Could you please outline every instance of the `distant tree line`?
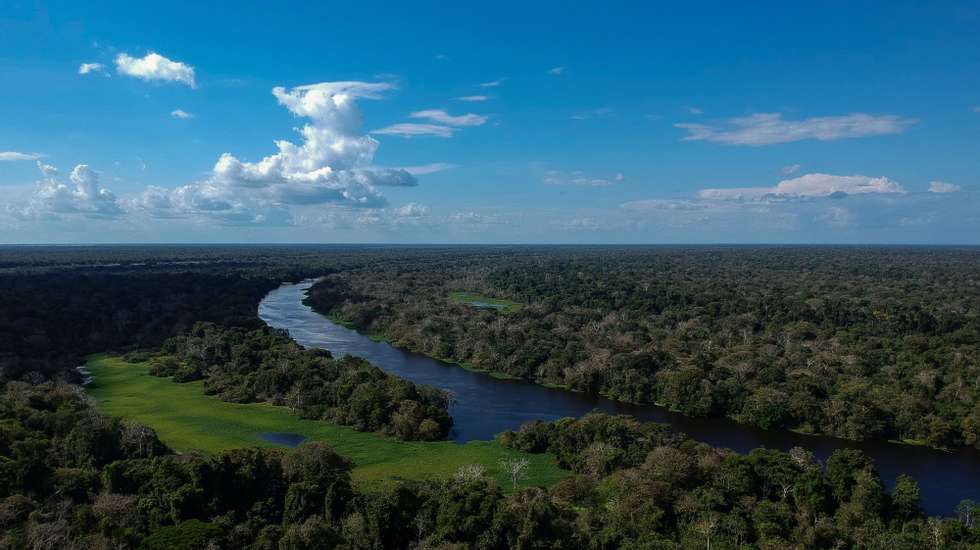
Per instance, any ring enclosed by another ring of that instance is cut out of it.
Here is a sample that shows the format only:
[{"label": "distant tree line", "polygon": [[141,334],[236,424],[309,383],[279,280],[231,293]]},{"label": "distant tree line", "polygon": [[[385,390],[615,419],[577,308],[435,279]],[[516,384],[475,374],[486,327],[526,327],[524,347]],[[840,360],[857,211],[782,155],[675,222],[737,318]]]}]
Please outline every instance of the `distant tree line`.
[{"label": "distant tree line", "polygon": [[445,438],[453,423],[448,411],[449,398],[444,391],[416,384],[386,373],[363,359],[347,356],[337,360],[326,350],[307,350],[293,341],[286,332],[266,327],[251,329],[221,326],[211,323],[198,323],[189,331],[164,341],[159,355],[150,359],[150,373],[159,376],[172,376],[177,383],[203,379],[205,393],[218,396],[223,400],[237,403],[262,402],[291,407],[303,417],[347,425],[362,431],[377,431],[406,440],[436,440]]},{"label": "distant tree line", "polygon": [[[724,416],[767,429],[790,429],[854,439],[904,439],[937,447],[980,446],[980,250],[973,248],[806,247],[520,248],[505,256],[500,249],[467,250],[449,258],[419,254],[414,261],[378,261],[332,274],[312,288],[307,302],[317,310],[370,333],[381,334],[402,347],[479,368],[632,402],[660,404],[692,416]],[[474,292],[525,304],[513,313],[474,308],[449,299],[452,291]]]},{"label": "distant tree line", "polygon": [[192,327],[197,321],[209,321],[228,326],[260,327],[264,324],[256,317],[256,305],[264,295],[281,284],[381,262],[397,265],[406,262],[414,265],[421,257],[440,261],[466,249],[312,245],[306,246],[127,246],[0,246],[0,381],[23,380],[37,382],[54,378],[80,381],[74,370],[88,354],[115,351],[149,350],[159,347],[164,340]]},{"label": "distant tree line", "polygon": [[33,379],[70,376],[73,368],[82,363],[85,355],[110,350],[158,347],[165,339],[201,320],[210,320],[232,325],[256,325],[255,305],[265,293],[279,285],[276,281],[243,277],[234,273],[58,273],[0,276],[0,380]]}]

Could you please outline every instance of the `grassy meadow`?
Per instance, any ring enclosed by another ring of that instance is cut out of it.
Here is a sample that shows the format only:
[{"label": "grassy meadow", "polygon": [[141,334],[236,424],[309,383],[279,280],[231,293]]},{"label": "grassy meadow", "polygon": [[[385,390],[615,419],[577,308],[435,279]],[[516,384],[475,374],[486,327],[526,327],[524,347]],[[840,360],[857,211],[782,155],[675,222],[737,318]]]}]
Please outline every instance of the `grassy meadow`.
[{"label": "grassy meadow", "polygon": [[480,441],[458,444],[451,442],[405,442],[372,433],[366,433],[321,421],[300,419],[289,408],[257,403],[243,404],[229,403],[203,393],[203,382],[176,383],[169,379],[149,375],[147,364],[127,362],[117,357],[97,355],[90,358],[87,364],[93,378],[89,391],[101,412],[135,420],[153,428],[164,443],[178,451],[198,450],[213,453],[228,449],[253,446],[271,447],[275,445],[261,439],[260,434],[269,432],[299,434],[310,440],[324,441],[356,463],[353,479],[361,485],[388,479],[434,479],[452,475],[461,465],[482,464],[504,489],[511,487],[510,479],[499,469],[498,462],[501,458],[524,456],[530,460],[529,476],[521,485],[550,485],[569,474],[558,468],[552,456],[521,453],[504,447],[496,442]]}]

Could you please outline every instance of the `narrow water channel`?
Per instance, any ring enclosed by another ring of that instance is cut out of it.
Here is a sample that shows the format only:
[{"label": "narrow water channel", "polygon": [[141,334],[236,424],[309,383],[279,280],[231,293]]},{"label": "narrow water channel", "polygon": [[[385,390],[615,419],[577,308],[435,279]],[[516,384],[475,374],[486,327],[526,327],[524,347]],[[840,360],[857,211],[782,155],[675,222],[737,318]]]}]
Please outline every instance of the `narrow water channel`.
[{"label": "narrow water channel", "polygon": [[786,450],[798,446],[810,449],[823,462],[837,448],[859,448],[874,459],[883,478],[890,487],[898,475],[904,473],[915,477],[919,483],[925,510],[932,515],[952,515],[956,505],[963,499],[980,500],[980,452],[969,450],[947,453],[919,447],[882,442],[855,442],[820,436],[807,436],[790,432],[760,430],[725,419],[687,417],[656,406],[626,404],[601,397],[545,387],[524,381],[498,379],[375,341],[355,331],[331,322],[302,303],[312,280],[295,284],[285,284],[268,294],[259,305],[258,315],[272,327],[288,330],[293,339],[305,347],[326,349],[338,357],[348,354],[366,359],[386,371],[417,383],[440,387],[452,393],[456,399],[451,411],[455,424],[451,437],[459,442],[481,439],[488,440],[501,431],[513,429],[530,420],[552,420],[564,417],[577,417],[596,409],[615,414],[628,414],[642,420],[661,422],[700,441],[744,453],[758,446]]}]

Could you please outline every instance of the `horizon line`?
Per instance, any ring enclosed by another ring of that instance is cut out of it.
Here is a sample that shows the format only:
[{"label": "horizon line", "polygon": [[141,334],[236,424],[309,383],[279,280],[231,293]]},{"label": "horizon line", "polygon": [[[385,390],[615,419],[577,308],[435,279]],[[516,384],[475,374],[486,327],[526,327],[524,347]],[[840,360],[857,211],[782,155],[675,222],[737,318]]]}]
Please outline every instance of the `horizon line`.
[{"label": "horizon line", "polygon": [[434,246],[447,247],[498,247],[502,246],[519,247],[592,247],[613,246],[617,247],[634,246],[642,247],[663,246],[721,246],[818,247],[980,247],[980,242],[974,243],[904,243],[870,242],[856,243],[808,242],[700,242],[651,243],[610,242],[606,243],[564,243],[556,242],[522,243],[507,242],[493,243],[447,243],[429,242],[407,243],[373,242],[220,242],[193,241],[195,242],[102,242],[80,243],[47,242],[43,243],[0,243],[0,247],[91,247],[144,246],[148,247],[169,246],[223,246],[246,247],[278,246],[285,247],[320,246],[337,246],[356,247],[360,246],[379,247],[430,247]]}]

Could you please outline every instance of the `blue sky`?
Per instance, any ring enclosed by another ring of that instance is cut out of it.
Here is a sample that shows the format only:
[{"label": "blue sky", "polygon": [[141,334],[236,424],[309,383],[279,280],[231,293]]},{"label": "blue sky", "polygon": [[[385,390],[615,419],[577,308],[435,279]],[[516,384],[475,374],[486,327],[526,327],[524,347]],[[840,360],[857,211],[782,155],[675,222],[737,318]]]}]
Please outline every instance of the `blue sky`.
[{"label": "blue sky", "polygon": [[651,5],[647,3],[402,3],[256,4],[7,2],[0,9],[0,242],[321,242],[706,243],[980,243],[980,3],[787,3]]}]

